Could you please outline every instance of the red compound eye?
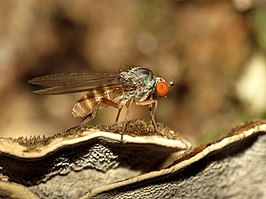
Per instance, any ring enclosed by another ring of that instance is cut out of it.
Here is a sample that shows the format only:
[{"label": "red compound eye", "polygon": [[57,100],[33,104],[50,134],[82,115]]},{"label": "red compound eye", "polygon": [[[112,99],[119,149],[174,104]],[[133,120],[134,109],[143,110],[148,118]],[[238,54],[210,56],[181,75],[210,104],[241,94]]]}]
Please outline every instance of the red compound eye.
[{"label": "red compound eye", "polygon": [[159,82],[157,85],[157,92],[160,97],[164,97],[168,94],[170,87],[168,83],[164,82]]}]

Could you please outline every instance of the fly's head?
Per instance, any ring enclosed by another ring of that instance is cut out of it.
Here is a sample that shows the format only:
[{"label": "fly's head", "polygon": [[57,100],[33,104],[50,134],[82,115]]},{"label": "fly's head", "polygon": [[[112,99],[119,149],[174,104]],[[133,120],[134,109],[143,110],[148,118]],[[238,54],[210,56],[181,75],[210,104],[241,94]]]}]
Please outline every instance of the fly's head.
[{"label": "fly's head", "polygon": [[159,97],[166,97],[169,92],[171,87],[175,85],[174,84],[173,82],[168,82],[164,80],[164,79],[160,77],[156,77],[155,89],[154,90],[156,96]]}]

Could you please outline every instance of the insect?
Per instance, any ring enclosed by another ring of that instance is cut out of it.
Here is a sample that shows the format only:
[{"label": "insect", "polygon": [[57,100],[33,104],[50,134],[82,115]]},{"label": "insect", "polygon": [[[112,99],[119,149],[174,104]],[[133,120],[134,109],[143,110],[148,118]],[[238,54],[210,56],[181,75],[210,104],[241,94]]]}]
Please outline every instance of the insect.
[{"label": "insect", "polygon": [[152,121],[155,131],[159,132],[155,120],[155,113],[157,109],[158,98],[166,96],[173,85],[173,82],[166,82],[163,78],[155,76],[155,75],[150,69],[142,67],[132,67],[126,71],[122,71],[119,73],[96,73],[92,74],[88,73],[54,74],[36,77],[28,81],[31,84],[45,87],[41,89],[34,91],[35,94],[46,95],[64,94],[68,93],[83,92],[88,92],[76,102],[72,110],[73,117],[82,118],[81,124],[85,124],[92,120],[96,115],[99,109],[110,107],[118,108],[118,113],[116,118],[116,122],[118,121],[122,108],[127,107],[125,118],[123,125],[123,130],[125,132],[126,124],[131,107],[134,102],[137,105],[148,105],[150,112]]}]

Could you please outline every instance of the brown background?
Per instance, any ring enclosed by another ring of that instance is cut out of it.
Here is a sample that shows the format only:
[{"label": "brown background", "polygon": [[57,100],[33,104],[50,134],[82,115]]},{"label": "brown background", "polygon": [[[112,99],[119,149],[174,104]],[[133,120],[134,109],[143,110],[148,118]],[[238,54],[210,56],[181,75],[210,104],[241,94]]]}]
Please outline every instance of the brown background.
[{"label": "brown background", "polygon": [[[71,108],[75,102],[82,94],[51,96],[37,96],[32,94],[33,87],[27,84],[27,80],[34,76],[53,73],[86,72],[117,72],[125,67],[124,64],[139,65],[149,67],[157,74],[169,81],[174,80],[177,85],[173,87],[167,98],[160,100],[156,118],[161,122],[180,132],[195,143],[201,143],[211,140],[242,122],[253,119],[266,117],[266,86],[264,73],[266,69],[265,53],[266,45],[266,11],[263,1],[236,0],[232,1],[222,0],[218,1],[208,0],[191,1],[187,0],[179,1],[118,0],[110,1],[106,0],[98,1],[79,0],[71,1],[1,0],[0,5],[0,114],[1,137],[16,137],[24,135],[48,135],[64,130],[80,122],[71,116]],[[116,110],[111,108],[100,111],[92,124],[106,123],[110,124],[114,122],[116,115]],[[148,109],[144,107],[133,107],[130,118],[149,118]]]}]

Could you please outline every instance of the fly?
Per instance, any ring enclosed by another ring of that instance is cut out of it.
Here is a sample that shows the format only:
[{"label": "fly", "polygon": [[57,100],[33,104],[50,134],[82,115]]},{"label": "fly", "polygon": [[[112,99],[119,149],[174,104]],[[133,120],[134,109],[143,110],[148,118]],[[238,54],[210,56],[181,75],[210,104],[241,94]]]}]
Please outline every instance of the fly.
[{"label": "fly", "polygon": [[134,67],[119,73],[82,73],[60,74],[54,74],[36,77],[28,81],[28,83],[44,87],[42,89],[34,91],[35,94],[44,95],[51,95],[72,93],[81,92],[88,92],[77,101],[72,109],[73,116],[82,119],[80,125],[86,124],[95,117],[99,109],[110,107],[118,108],[118,113],[115,122],[118,121],[122,108],[126,107],[127,109],[123,125],[123,133],[125,130],[128,117],[132,104],[134,103],[141,106],[148,105],[153,125],[156,132],[159,132],[155,120],[155,113],[157,109],[158,99],[161,97],[166,97],[169,91],[171,86],[173,86],[173,82],[167,82],[162,78],[155,75],[150,69],[142,67]]}]

